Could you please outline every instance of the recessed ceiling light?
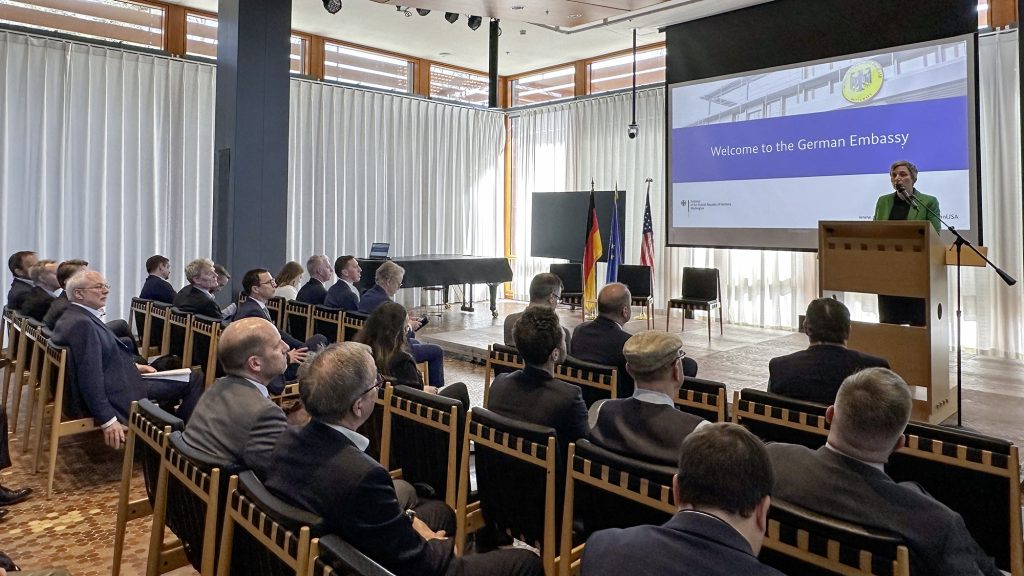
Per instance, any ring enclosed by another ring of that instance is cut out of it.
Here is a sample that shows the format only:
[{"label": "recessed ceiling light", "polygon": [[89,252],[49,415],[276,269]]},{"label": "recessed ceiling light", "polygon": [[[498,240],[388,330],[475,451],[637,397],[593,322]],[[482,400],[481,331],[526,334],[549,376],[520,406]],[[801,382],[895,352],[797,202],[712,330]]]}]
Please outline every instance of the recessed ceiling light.
[{"label": "recessed ceiling light", "polygon": [[514,5],[509,8],[512,10],[523,10],[525,7],[522,5]]},{"label": "recessed ceiling light", "polygon": [[583,14],[579,13],[572,13],[574,14],[570,14],[567,16],[571,19],[574,19],[581,18]]},{"label": "recessed ceiling light", "polygon": [[439,56],[443,57],[447,57],[452,55],[452,53],[448,52],[441,52],[440,51]]}]

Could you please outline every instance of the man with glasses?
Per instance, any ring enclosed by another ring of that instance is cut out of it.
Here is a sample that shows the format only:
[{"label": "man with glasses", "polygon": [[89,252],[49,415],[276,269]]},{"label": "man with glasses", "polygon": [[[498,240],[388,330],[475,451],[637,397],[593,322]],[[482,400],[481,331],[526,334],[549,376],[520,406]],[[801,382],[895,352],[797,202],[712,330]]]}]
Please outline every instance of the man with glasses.
[{"label": "man with glasses", "polygon": [[[532,278],[529,290],[530,301],[526,309],[537,307],[543,307],[554,311],[560,301],[563,288],[562,280],[556,275],[551,273],[539,273]],[[506,316],[503,326],[503,336],[504,344],[508,346],[516,346],[513,335],[514,326],[525,311],[517,312]],[[570,349],[572,345],[572,337],[568,329],[563,327],[566,349]]]},{"label": "man with glasses", "polygon": [[623,346],[626,368],[635,380],[635,389],[629,398],[596,402],[590,409],[591,442],[624,456],[654,463],[671,466],[677,462],[680,446],[686,436],[708,422],[695,415],[680,411],[674,406],[674,399],[683,380],[685,353],[682,349],[682,342],[677,335],[661,331],[651,330],[641,332],[629,338]]},{"label": "man with glasses", "polygon": [[520,549],[456,556],[452,540],[446,537],[454,528],[454,514],[444,503],[435,501],[422,504],[412,513],[400,506],[389,472],[364,452],[370,441],[356,431],[372,415],[381,381],[368,346],[351,341],[332,345],[304,364],[300,370],[300,396],[312,419],[305,427],[288,429],[281,435],[272,457],[275,464],[268,474],[265,484],[272,494],[323,517],[325,533],[335,534],[396,575],[541,575],[543,570],[534,552]]},{"label": "man with glasses", "polygon": [[69,367],[77,387],[77,396],[84,402],[86,411],[103,430],[105,443],[112,448],[120,448],[125,440],[126,426],[131,402],[143,398],[154,400],[165,406],[180,402],[175,414],[184,420],[188,420],[203,390],[203,374],[201,370],[193,371],[186,381],[157,378],[143,378],[142,374],[157,372],[152,366],[137,364],[131,347],[100,320],[101,311],[105,306],[110,290],[105,278],[98,271],[85,269],[77,273],[68,280],[66,287],[70,304],[55,326],[52,339],[55,344],[68,346],[70,350]]},{"label": "man with glasses", "polygon": [[192,261],[187,264],[184,271],[188,284],[177,293],[173,302],[173,306],[181,311],[217,319],[223,319],[234,312],[234,304],[232,304],[223,312],[214,299],[213,293],[220,289],[219,279],[212,260],[205,258],[201,258]]}]

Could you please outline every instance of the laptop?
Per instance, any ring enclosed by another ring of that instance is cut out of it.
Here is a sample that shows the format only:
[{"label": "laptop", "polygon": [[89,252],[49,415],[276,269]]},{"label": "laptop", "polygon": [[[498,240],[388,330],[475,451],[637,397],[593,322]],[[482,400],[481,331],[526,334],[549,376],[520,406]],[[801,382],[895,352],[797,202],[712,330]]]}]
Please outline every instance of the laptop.
[{"label": "laptop", "polygon": [[373,260],[389,260],[388,256],[390,248],[390,243],[376,242],[371,244],[368,259]]}]

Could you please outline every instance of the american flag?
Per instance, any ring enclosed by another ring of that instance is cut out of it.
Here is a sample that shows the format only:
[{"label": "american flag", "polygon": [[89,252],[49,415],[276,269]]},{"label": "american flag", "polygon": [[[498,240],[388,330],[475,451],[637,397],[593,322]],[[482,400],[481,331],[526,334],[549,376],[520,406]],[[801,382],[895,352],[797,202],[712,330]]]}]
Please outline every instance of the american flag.
[{"label": "american flag", "polygon": [[643,222],[643,230],[640,259],[641,265],[650,266],[652,278],[654,274],[654,248],[653,227],[651,215],[649,192],[648,186]]}]

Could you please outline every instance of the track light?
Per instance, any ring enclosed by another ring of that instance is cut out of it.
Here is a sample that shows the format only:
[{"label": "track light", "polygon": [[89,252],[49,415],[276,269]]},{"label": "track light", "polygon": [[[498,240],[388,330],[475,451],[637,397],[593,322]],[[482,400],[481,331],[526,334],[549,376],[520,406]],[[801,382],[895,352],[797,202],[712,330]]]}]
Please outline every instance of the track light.
[{"label": "track light", "polygon": [[457,21],[459,17],[459,13],[446,12],[445,14],[445,18],[448,22],[453,24]]},{"label": "track light", "polygon": [[482,22],[482,18],[478,16],[469,16],[467,23],[470,29],[475,31],[481,26]]},{"label": "track light", "polygon": [[323,0],[324,7],[328,12],[332,14],[336,14],[342,7],[342,0]]},{"label": "track light", "polygon": [[428,9],[421,8],[417,8],[416,11],[420,16],[427,16],[430,12],[430,10]]},{"label": "track light", "polygon": [[403,13],[406,17],[410,17],[413,15],[412,14],[408,7],[396,6],[396,10],[401,13]]}]

